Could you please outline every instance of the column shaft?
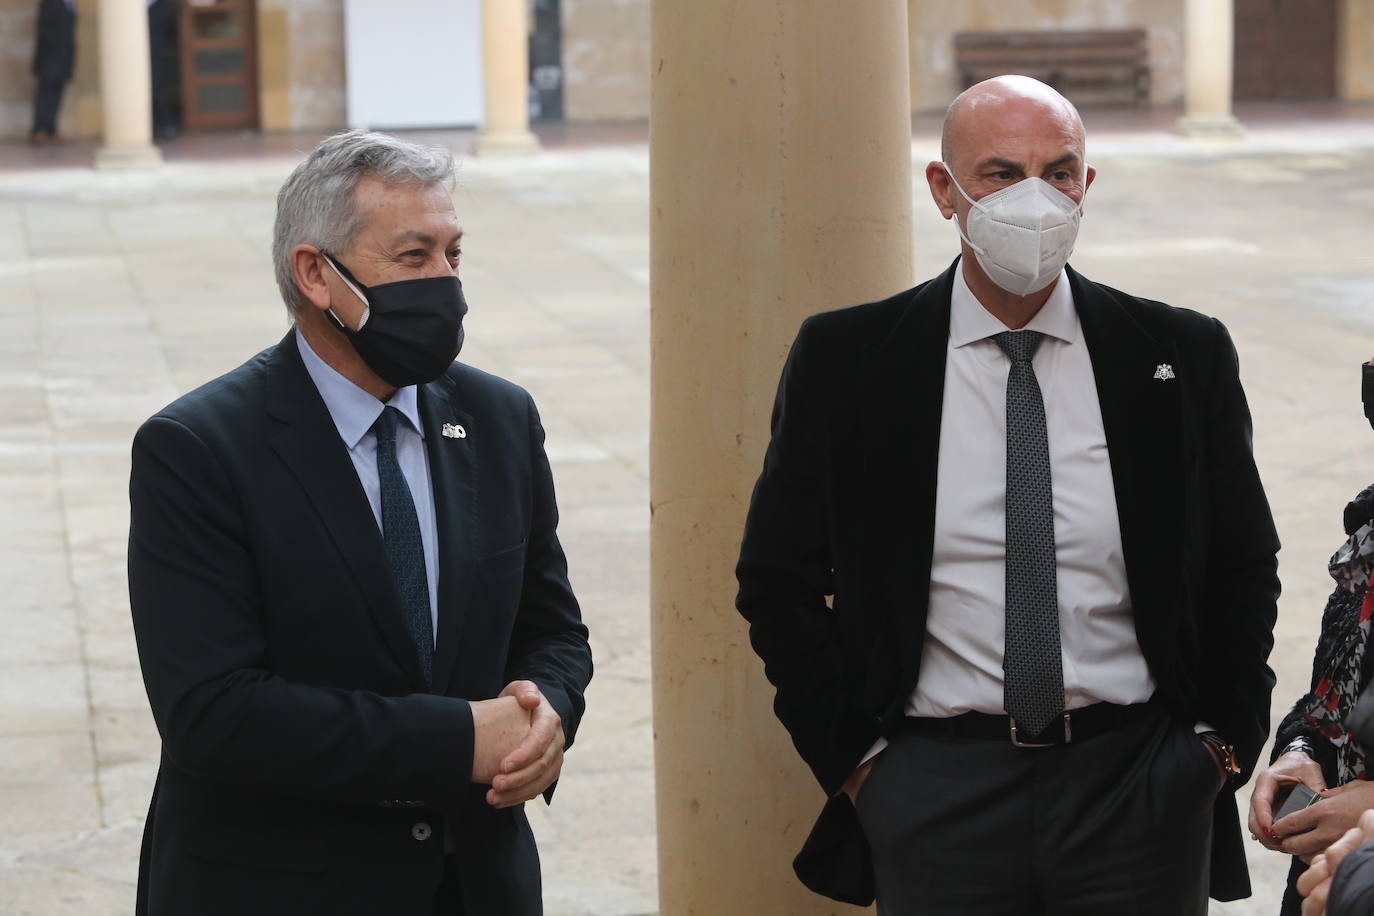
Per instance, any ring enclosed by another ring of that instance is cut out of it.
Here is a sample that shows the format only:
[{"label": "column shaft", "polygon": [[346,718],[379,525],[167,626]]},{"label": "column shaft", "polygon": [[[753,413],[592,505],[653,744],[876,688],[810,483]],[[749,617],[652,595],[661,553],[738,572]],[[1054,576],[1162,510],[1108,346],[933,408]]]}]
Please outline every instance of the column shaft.
[{"label": "column shaft", "polygon": [[528,0],[482,0],[482,15],[484,100],[484,124],[472,151],[478,155],[530,153],[539,150],[538,141],[529,130],[528,65]]},{"label": "column shaft", "polygon": [[1178,125],[1178,130],[1186,135],[1208,137],[1229,137],[1241,134],[1242,129],[1232,114],[1233,78],[1234,16],[1233,0],[1186,0],[1185,19],[1185,77],[1186,113]]},{"label": "column shaft", "polygon": [[869,0],[861,4],[799,3],[794,0],[654,0],[652,9],[651,190],[651,479],[652,633],[660,907],[663,915],[787,913],[791,916],[854,911],[805,891],[790,866],[825,798],[772,712],[772,693],[733,605],[735,564],[744,515],[768,438],[769,415],[782,361],[803,317],[812,313],[888,295],[912,285],[912,184],[906,0]]},{"label": "column shaft", "polygon": [[146,0],[100,0],[98,28],[103,130],[103,146],[97,151],[96,165],[100,168],[151,167],[161,163],[160,151],[151,142],[151,68]]}]

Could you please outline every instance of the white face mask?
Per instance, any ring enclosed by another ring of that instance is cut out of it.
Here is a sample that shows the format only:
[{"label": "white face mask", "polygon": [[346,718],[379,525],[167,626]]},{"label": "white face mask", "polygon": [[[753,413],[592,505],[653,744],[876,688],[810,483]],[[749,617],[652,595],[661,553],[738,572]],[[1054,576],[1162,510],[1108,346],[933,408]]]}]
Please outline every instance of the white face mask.
[{"label": "white face mask", "polygon": [[1025,296],[1042,290],[1056,279],[1072,253],[1080,221],[1080,204],[1038,177],[1025,179],[975,201],[962,188],[954,178],[950,168],[942,163],[953,184],[972,206],[967,218],[967,227],[959,226],[960,235],[973,251],[987,276],[999,287],[1015,295]]}]

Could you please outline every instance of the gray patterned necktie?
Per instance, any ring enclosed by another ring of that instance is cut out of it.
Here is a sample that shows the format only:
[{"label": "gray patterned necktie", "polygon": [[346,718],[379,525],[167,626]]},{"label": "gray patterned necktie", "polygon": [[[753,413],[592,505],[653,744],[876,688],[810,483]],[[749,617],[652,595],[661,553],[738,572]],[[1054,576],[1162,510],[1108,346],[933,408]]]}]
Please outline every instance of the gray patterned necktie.
[{"label": "gray patterned necktie", "polygon": [[1012,362],[1007,384],[1006,437],[1006,631],[1004,653],[1004,705],[1025,740],[1040,735],[1063,713],[1064,697],[1056,577],[1057,573],[1051,472],[1043,397],[1032,366],[1032,358],[1043,337],[1038,331],[1002,332],[993,337]]},{"label": "gray patterned necktie", "polygon": [[377,437],[377,466],[381,499],[382,526],[387,557],[409,632],[416,645],[426,684],[431,685],[434,644],[424,549],[412,494],[400,468],[396,454],[396,433],[401,414],[396,408],[387,405],[372,427]]}]

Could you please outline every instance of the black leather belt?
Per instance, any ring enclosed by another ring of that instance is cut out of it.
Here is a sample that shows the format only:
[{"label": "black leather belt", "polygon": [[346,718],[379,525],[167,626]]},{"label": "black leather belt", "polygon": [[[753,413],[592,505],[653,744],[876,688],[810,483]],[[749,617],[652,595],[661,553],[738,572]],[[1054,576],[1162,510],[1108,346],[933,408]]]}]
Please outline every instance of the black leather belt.
[{"label": "black leather belt", "polygon": [[1042,735],[1029,735],[1017,728],[1015,721],[1010,716],[971,712],[948,718],[908,717],[903,721],[906,728],[923,733],[978,740],[1006,740],[1019,747],[1048,747],[1086,740],[1142,718],[1157,708],[1151,703],[1120,705],[1103,702],[1067,711]]}]

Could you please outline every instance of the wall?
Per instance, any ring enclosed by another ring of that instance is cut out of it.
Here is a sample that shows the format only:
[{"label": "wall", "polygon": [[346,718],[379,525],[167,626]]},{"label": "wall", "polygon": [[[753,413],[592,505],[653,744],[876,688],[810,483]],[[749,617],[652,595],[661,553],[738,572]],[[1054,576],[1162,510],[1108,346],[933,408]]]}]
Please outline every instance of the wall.
[{"label": "wall", "polygon": [[[342,126],[345,118],[342,0],[258,0],[258,15],[261,118],[264,129],[324,130]],[[37,0],[0,0],[0,141],[26,138],[31,124],[34,81],[31,72]],[[100,0],[77,0],[77,61],[75,75],[64,96],[59,131],[68,138],[98,138],[101,128],[97,26]]]},{"label": "wall", "polygon": [[562,0],[560,12],[562,17],[565,115],[569,122],[647,119],[649,111],[650,42],[649,37],[649,0]]},{"label": "wall", "polygon": [[288,89],[289,107],[289,128],[296,130],[326,130],[342,127],[346,120],[346,108],[344,46],[344,14],[342,0],[259,0],[259,9],[286,9],[289,52]]},{"label": "wall", "polygon": [[[1183,0],[971,0],[908,0],[912,64],[912,102],[914,111],[939,111],[961,88],[954,65],[953,36],[957,31],[1070,28],[1147,28],[1152,78],[1151,103],[1162,106],[1181,103],[1183,88]],[[562,0],[566,106],[569,121],[640,119],[648,116],[649,0]],[[1346,0],[1349,4],[1370,8],[1374,0]],[[1373,63],[1366,74],[1374,81]]]},{"label": "wall", "polygon": [[[481,0],[344,0],[346,115],[348,126],[384,130],[472,126],[484,122]],[[398,28],[398,23],[424,24],[422,28]]]},{"label": "wall", "polygon": [[[953,59],[953,34],[959,31],[981,29],[1095,28],[1145,27],[1149,32],[1153,104],[1180,104],[1183,90],[1183,0],[909,0],[912,102],[914,111],[941,111],[961,88]],[[259,51],[262,127],[268,130],[329,130],[346,122],[343,0],[258,0]],[[649,105],[649,0],[561,0],[566,119],[573,122],[646,119]],[[33,85],[30,73],[36,0],[0,0],[0,140],[26,137],[30,125]],[[68,137],[98,137],[100,124],[96,20],[100,0],[78,0],[77,73],[64,98],[60,130]],[[1343,0],[1341,11],[1341,56],[1337,88],[1344,99],[1374,102],[1374,0]]]},{"label": "wall", "polygon": [[953,35],[958,31],[1001,30],[1147,28],[1151,77],[1151,101],[1158,106],[1180,103],[1183,91],[1183,0],[1114,0],[1108,4],[1097,0],[909,0],[912,65],[912,102],[914,111],[942,111],[962,88],[954,63]]},{"label": "wall", "polygon": [[26,136],[31,125],[33,96],[35,84],[31,71],[37,3],[32,0],[0,0],[0,135],[7,137]]}]

